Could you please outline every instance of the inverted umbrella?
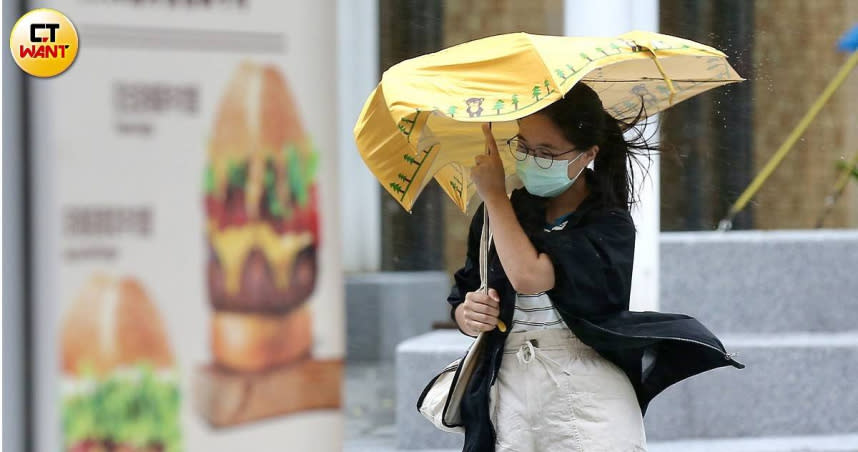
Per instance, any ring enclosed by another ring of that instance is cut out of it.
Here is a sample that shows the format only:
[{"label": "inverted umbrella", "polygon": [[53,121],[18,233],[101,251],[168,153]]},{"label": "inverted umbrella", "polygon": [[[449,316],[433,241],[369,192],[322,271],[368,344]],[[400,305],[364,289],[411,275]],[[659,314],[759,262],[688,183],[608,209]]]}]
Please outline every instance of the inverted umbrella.
[{"label": "inverted umbrella", "polygon": [[[354,131],[358,149],[365,163],[384,187],[409,212],[419,194],[433,178],[464,213],[475,190],[469,175],[475,156],[485,152],[485,142],[479,123],[492,122],[495,136],[507,138],[517,134],[516,120],[536,112],[559,99],[577,83],[586,83],[598,93],[606,110],[619,120],[636,116],[643,105],[648,116],[718,86],[743,80],[729,64],[722,52],[700,43],[657,33],[634,31],[612,38],[559,37],[516,33],[484,38],[404,61],[388,69],[364,105]],[[512,176],[515,170],[514,158],[502,152],[505,174]]]}]

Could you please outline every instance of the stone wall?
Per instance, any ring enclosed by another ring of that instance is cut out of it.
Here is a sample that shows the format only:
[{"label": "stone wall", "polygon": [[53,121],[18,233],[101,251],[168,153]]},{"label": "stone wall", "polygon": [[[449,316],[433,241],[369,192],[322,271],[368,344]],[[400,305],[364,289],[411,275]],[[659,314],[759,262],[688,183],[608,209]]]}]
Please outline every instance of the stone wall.
[{"label": "stone wall", "polygon": [[[759,0],[751,3],[738,0],[661,0],[661,31],[692,39],[724,50],[733,66],[748,80],[742,83],[716,89],[680,105],[662,115],[662,230],[711,230],[786,139],[847,58],[846,54],[835,49],[839,37],[854,24],[858,13],[858,2],[847,0]],[[788,155],[734,222],[737,228],[768,229],[813,228],[823,208],[825,197],[837,176],[836,161],[846,160],[858,150],[858,72],[854,70],[847,81],[835,94]],[[858,183],[853,181],[828,217],[824,226],[838,228],[858,228]],[[738,141],[741,148],[737,149],[734,136],[748,137]],[[750,93],[741,91],[750,86]]]},{"label": "stone wall", "polygon": [[[757,0],[755,4],[755,36],[754,61],[756,74],[754,122],[755,126],[753,159],[756,173],[774,153],[846,60],[847,54],[837,51],[835,47],[840,36],[854,24],[858,13],[858,2],[850,0],[817,0],[812,2],[796,0]],[[858,71],[853,71],[846,83],[833,97],[755,199],[756,218],[755,225],[759,229],[782,228],[811,228],[822,208],[822,202],[836,176],[835,161],[858,152]],[[852,182],[829,217],[826,227],[858,227],[858,183]]]}]

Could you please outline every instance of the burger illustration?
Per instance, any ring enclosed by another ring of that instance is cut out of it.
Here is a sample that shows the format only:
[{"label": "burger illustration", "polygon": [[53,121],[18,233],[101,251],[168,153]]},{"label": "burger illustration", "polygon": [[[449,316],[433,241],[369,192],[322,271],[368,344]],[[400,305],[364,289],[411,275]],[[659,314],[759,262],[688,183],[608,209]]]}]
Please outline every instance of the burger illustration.
[{"label": "burger illustration", "polygon": [[[311,310],[307,302],[316,285],[319,234],[316,179],[318,154],[303,127],[292,95],[283,76],[276,68],[245,62],[238,67],[221,98],[208,148],[208,159],[204,179],[206,218],[208,296],[213,312],[211,320],[211,346],[214,363],[201,371],[195,386],[197,404],[202,414],[215,426],[224,426],[303,409],[316,408],[290,399],[281,403],[265,392],[258,393],[261,404],[231,399],[230,388],[240,387],[242,398],[255,393],[245,390],[247,384],[284,384],[310,362],[313,339]],[[270,387],[282,396],[284,388]],[[299,386],[294,389],[297,394],[307,391]],[[241,406],[234,410],[233,401]]]},{"label": "burger illustration", "polygon": [[178,377],[164,326],[157,309],[139,282],[132,278],[115,279],[102,273],[91,277],[64,316],[61,333],[62,405],[61,411],[66,450],[76,452],[98,451],[175,452],[182,450],[180,424],[180,395]]},{"label": "burger illustration", "polygon": [[319,240],[315,175],[318,158],[294,108],[294,102],[280,73],[276,69],[244,63],[235,73],[221,101],[208,151],[209,162],[205,174],[205,199],[209,245],[208,282],[211,305],[218,311],[285,314],[296,310],[314,289],[316,274],[316,252]]}]

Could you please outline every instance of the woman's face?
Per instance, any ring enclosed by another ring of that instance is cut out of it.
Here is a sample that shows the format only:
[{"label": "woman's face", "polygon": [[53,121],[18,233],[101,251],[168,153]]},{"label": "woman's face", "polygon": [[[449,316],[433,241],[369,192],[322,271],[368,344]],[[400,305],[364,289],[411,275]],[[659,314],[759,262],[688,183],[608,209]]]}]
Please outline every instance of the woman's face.
[{"label": "woman's face", "polygon": [[[519,130],[518,138],[529,150],[528,152],[537,156],[557,160],[576,160],[568,166],[568,175],[571,179],[593,160],[598,150],[597,145],[585,150],[580,150],[565,138],[562,132],[547,116],[537,113],[525,117],[518,120]],[[588,154],[578,158],[582,151]]]}]

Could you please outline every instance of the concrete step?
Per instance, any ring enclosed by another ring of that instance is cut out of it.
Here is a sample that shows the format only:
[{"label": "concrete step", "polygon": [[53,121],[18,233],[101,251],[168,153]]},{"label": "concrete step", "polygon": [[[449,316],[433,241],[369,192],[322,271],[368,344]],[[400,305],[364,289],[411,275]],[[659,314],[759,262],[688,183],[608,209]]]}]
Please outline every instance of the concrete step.
[{"label": "concrete step", "polygon": [[350,275],[346,280],[347,360],[354,362],[394,361],[395,345],[404,340],[430,331],[434,322],[450,320],[449,306],[446,301],[451,285],[449,277],[444,272],[434,271],[415,272],[385,272]]},{"label": "concrete step", "polygon": [[683,313],[694,316],[715,333],[771,333],[796,331],[831,332],[853,330],[858,324],[858,280],[855,276],[858,268],[858,230],[819,230],[805,231],[672,232],[660,234],[660,311]]},{"label": "concrete step", "polygon": [[728,351],[738,353],[735,359],[747,365],[746,369],[721,368],[689,378],[667,389],[651,402],[645,420],[649,439],[658,440],[686,438],[768,436],[831,434],[858,432],[858,352],[858,331],[838,333],[801,333],[770,335],[724,335],[722,340]]},{"label": "concrete step", "polygon": [[[738,352],[737,359],[748,367],[740,370],[730,367],[716,369],[687,379],[667,389],[653,400],[645,418],[648,438],[653,442],[689,438],[732,438],[795,435],[833,435],[858,432],[858,390],[854,376],[858,374],[858,330],[849,333],[827,334],[812,333],[784,335],[726,335],[721,337],[728,352]],[[415,410],[416,400],[428,381],[447,364],[461,355],[471,340],[456,331],[435,331],[404,342],[397,349],[396,372],[396,404],[397,446],[403,449],[426,448],[453,448],[461,446],[461,436],[438,431]]]},{"label": "concrete step", "polygon": [[[773,437],[765,437],[734,439],[703,439],[659,442],[655,441],[648,442],[648,452],[853,452],[858,451],[858,434],[840,435],[795,436]],[[462,448],[432,449],[397,449],[393,438],[360,438],[346,441],[344,452],[397,452],[407,450],[423,452],[459,452]]]}]

